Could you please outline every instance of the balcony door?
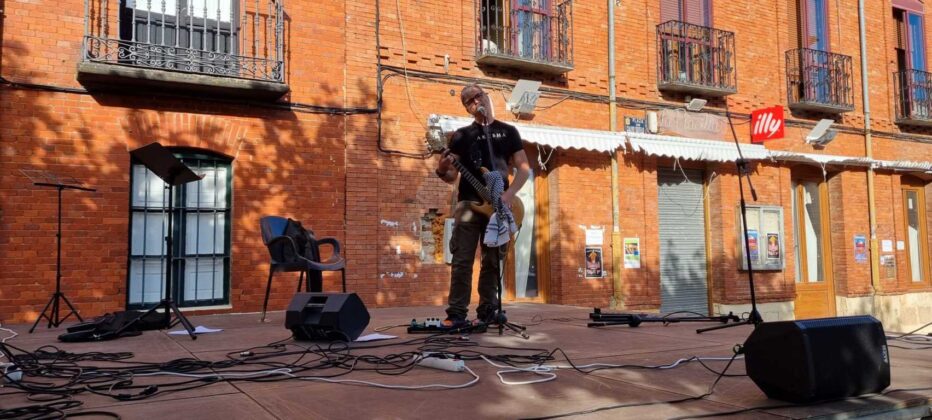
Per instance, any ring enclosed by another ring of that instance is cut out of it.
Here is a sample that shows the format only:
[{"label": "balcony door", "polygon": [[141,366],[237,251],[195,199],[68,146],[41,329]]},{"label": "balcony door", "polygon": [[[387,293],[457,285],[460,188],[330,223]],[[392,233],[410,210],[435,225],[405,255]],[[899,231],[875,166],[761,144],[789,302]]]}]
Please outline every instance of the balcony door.
[{"label": "balcony door", "polygon": [[679,21],[705,27],[712,27],[711,0],[661,0],[661,23],[669,21]]},{"label": "balcony door", "polygon": [[930,115],[930,100],[928,90],[930,80],[927,72],[922,10],[895,8],[893,13],[896,31],[896,54],[898,74],[901,78],[902,93],[900,106],[905,115],[920,119],[928,119]]},{"label": "balcony door", "polygon": [[795,237],[796,284],[795,315],[796,319],[808,319],[835,316],[835,295],[832,268],[827,184],[823,180],[805,179],[798,179],[793,182],[792,200]]},{"label": "balcony door", "polygon": [[830,54],[830,48],[828,26],[828,0],[801,0],[801,23],[800,34],[801,52],[800,63],[802,63],[803,81],[802,88],[806,90],[801,97],[821,103],[829,103],[831,96],[831,70],[832,62]]},{"label": "balcony door", "polygon": [[517,52],[519,57],[541,61],[551,60],[551,21],[552,11],[551,4],[552,0],[511,0],[511,18],[515,26],[512,35],[513,50]]},{"label": "balcony door", "polygon": [[191,72],[228,75],[235,70],[236,61],[231,55],[237,54],[237,25],[234,16],[238,16],[238,2],[231,0],[122,0],[120,16],[120,39],[131,43],[123,47],[121,56],[129,64]]}]

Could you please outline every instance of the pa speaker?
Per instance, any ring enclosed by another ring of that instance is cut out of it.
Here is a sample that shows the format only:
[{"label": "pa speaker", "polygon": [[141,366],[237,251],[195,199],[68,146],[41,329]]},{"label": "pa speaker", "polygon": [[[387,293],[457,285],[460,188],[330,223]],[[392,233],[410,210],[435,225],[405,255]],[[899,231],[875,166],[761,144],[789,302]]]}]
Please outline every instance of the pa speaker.
[{"label": "pa speaker", "polygon": [[370,321],[370,316],[362,300],[354,293],[297,293],[293,298],[287,309],[284,326],[292,331],[296,340],[325,341],[352,341],[359,337]]},{"label": "pa speaker", "polygon": [[803,403],[848,397],[879,392],[890,385],[890,364],[886,339],[881,322],[870,316],[844,317],[763,323],[756,327],[744,344],[745,361],[748,375],[768,397],[795,403]]}]

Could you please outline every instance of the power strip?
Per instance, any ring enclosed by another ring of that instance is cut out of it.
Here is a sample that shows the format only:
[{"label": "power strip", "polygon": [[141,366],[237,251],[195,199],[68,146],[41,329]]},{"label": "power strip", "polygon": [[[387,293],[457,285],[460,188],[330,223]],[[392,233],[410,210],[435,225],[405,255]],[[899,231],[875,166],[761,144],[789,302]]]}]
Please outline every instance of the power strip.
[{"label": "power strip", "polygon": [[450,359],[431,353],[425,353],[424,356],[415,356],[419,365],[426,367],[453,372],[460,372],[465,371],[465,361],[458,359]]}]

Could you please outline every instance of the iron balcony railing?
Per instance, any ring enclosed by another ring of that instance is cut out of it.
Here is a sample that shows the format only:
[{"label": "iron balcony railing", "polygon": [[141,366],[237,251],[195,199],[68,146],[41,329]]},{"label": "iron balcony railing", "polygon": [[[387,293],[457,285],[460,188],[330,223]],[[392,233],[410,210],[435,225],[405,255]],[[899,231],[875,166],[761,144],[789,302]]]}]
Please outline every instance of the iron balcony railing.
[{"label": "iron balcony railing", "polygon": [[477,62],[529,68],[556,73],[566,72],[573,68],[573,0],[529,0],[493,1],[475,0],[475,6],[478,13],[478,31],[476,41]]},{"label": "iron balcony railing", "polygon": [[115,64],[146,68],[284,83],[284,12],[282,0],[85,0],[85,32],[82,59],[87,62]]},{"label": "iron balcony railing", "polygon": [[918,70],[905,70],[894,73],[895,93],[895,103],[896,121],[900,123],[927,125],[932,125],[932,73]]},{"label": "iron balcony railing", "polygon": [[786,51],[788,104],[790,108],[815,111],[840,113],[854,110],[854,104],[852,78],[852,60],[850,56],[812,49],[803,48]]},{"label": "iron balcony railing", "polygon": [[720,96],[736,93],[735,39],[732,32],[697,25],[679,21],[668,21],[657,26],[658,60],[658,87],[664,90]]}]

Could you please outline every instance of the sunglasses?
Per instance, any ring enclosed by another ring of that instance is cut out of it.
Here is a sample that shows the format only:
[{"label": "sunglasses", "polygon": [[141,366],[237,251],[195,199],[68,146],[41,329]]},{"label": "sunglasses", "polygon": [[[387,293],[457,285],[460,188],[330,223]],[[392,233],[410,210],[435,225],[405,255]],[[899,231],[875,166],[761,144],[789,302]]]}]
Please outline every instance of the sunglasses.
[{"label": "sunglasses", "polygon": [[472,103],[486,94],[485,92],[480,92],[478,93],[467,100],[463,101],[463,105],[468,105]]}]

